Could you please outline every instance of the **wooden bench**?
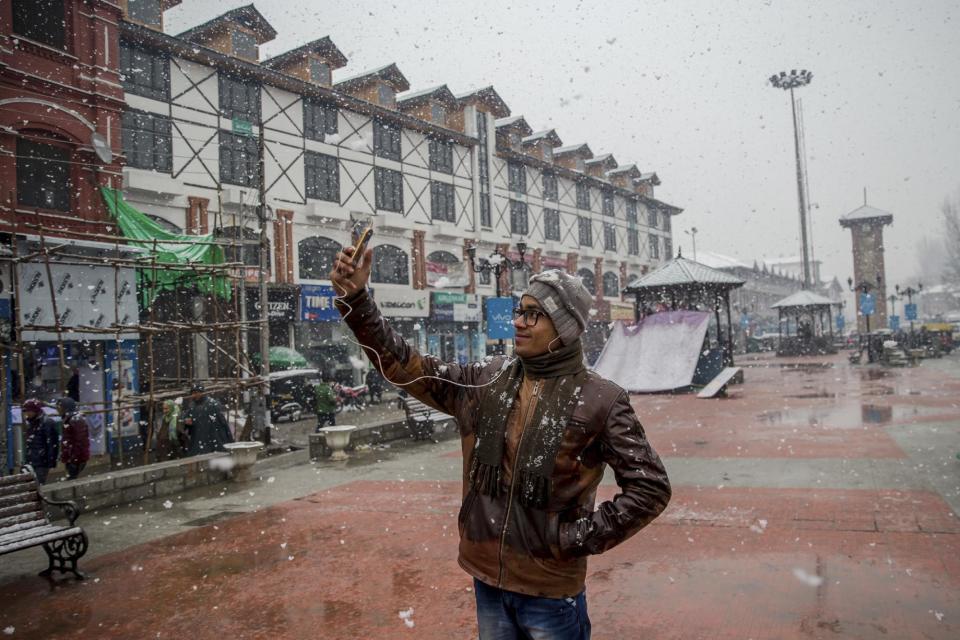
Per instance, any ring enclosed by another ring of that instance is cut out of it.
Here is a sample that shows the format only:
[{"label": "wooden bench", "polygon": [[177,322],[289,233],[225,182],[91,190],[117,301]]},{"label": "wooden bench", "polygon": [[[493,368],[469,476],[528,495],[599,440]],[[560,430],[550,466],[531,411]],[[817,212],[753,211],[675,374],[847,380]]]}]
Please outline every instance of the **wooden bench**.
[{"label": "wooden bench", "polygon": [[452,416],[429,406],[408,394],[400,397],[406,416],[407,426],[414,440],[432,439],[435,424],[449,420],[455,420]]},{"label": "wooden bench", "polygon": [[[36,477],[31,467],[25,465],[20,473],[0,478],[0,556],[22,550],[42,545],[49,559],[49,567],[38,575],[47,577],[52,576],[54,570],[64,573],[70,572],[80,581],[86,576],[77,569],[77,562],[87,551],[88,539],[83,529],[75,524],[80,512],[78,505],[71,501],[53,501],[42,496]],[[46,504],[62,508],[68,520],[68,525],[64,526],[51,523],[44,510]]]}]

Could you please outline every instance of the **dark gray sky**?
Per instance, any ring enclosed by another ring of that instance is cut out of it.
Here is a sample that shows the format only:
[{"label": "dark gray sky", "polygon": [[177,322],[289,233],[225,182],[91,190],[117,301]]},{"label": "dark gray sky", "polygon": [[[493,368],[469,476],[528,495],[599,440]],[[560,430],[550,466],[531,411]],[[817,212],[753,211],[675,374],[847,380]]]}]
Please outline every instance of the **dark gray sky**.
[{"label": "dark gray sky", "polygon": [[[455,93],[492,83],[515,114],[523,114],[534,129],[554,126],[565,143],[588,142],[595,153],[612,152],[620,163],[636,162],[642,171],[656,171],[662,180],[656,197],[686,209],[674,222],[675,242],[689,252],[688,227],[698,227],[697,248],[730,255],[749,263],[755,258],[799,255],[799,227],[789,97],[766,82],[775,71],[806,68],[815,72],[812,84],[802,90],[815,258],[823,259],[825,275],[852,276],[849,232],[840,228],[837,218],[862,204],[866,186],[869,204],[894,213],[894,224],[886,230],[888,281],[903,283],[921,269],[918,247],[923,239],[938,242],[940,203],[960,185],[960,4],[943,0],[915,2],[814,0],[791,2],[644,1],[640,2],[478,2],[326,0],[262,0],[255,5],[280,34],[262,52],[265,58],[328,34],[350,61],[334,78],[395,61],[416,90],[446,82]],[[167,32],[177,33],[248,1],[189,0],[166,13]]]}]

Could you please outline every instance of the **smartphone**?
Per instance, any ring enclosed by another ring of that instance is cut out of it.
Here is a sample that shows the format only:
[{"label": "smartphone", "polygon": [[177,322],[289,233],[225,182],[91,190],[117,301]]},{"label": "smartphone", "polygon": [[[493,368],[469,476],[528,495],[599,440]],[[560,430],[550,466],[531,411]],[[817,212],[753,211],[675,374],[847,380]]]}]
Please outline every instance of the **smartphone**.
[{"label": "smartphone", "polygon": [[358,265],[367,246],[373,234],[372,224],[368,222],[364,223],[357,223],[354,227],[353,231],[354,251],[352,257],[352,263],[354,267]]}]

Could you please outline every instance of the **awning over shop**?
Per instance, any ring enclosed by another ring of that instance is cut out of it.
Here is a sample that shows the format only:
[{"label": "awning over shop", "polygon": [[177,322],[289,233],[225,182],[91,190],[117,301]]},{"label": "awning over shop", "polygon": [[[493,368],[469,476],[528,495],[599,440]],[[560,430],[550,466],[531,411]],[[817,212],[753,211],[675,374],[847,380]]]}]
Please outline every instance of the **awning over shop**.
[{"label": "awning over shop", "polygon": [[[279,346],[274,346],[269,348],[269,363],[271,371],[279,370],[304,369],[310,366],[306,358],[300,353],[292,348]],[[254,354],[252,359],[255,364],[259,365],[259,354]]]},{"label": "awning over shop", "polygon": [[145,304],[150,304],[160,291],[174,289],[185,284],[194,284],[201,292],[214,294],[225,299],[231,299],[231,288],[227,276],[206,271],[193,273],[179,269],[164,269],[162,265],[216,265],[225,263],[223,248],[213,243],[214,235],[182,235],[173,233],[163,228],[125,201],[119,190],[101,187],[101,193],[110,213],[114,216],[123,235],[129,239],[131,244],[148,250],[155,255],[158,267],[154,269],[145,265],[141,270],[141,277],[149,284],[141,289]]}]

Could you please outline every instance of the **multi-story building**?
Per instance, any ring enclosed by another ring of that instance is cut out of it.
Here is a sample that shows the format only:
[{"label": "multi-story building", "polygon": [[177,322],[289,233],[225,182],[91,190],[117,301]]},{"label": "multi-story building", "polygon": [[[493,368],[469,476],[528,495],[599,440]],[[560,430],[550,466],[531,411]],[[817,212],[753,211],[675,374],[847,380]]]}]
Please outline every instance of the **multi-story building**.
[{"label": "multi-story building", "polygon": [[[122,168],[123,198],[167,230],[190,234],[216,233],[221,239],[236,241],[226,259],[246,265],[247,304],[258,305],[261,228],[266,227],[266,272],[271,344],[296,347],[319,365],[349,367],[343,331],[331,303],[335,295],[326,276],[336,251],[349,242],[355,220],[374,219],[372,286],[381,308],[407,337],[449,359],[473,359],[487,352],[482,311],[484,298],[522,289],[529,273],[557,266],[579,274],[596,296],[597,310],[587,341],[602,342],[607,320],[632,313],[618,293],[625,282],[672,255],[670,219],[681,211],[653,198],[659,178],[630,164],[621,166],[608,154],[595,157],[586,144],[564,146],[555,130],[534,133],[522,116],[514,116],[492,86],[456,95],[444,86],[414,92],[395,63],[341,79],[333,75],[347,63],[346,57],[328,37],[321,38],[263,61],[258,47],[276,37],[276,31],[252,5],[235,9],[175,36],[163,32],[163,12],[177,0],[126,0],[106,31],[97,34],[102,69],[111,69],[113,115],[108,128]],[[489,273],[474,274],[465,251],[475,245],[478,257],[498,251],[517,260],[517,243],[525,243],[525,266],[495,282]],[[65,7],[80,7],[91,3],[62,1]]]}]

